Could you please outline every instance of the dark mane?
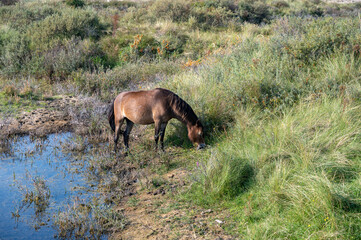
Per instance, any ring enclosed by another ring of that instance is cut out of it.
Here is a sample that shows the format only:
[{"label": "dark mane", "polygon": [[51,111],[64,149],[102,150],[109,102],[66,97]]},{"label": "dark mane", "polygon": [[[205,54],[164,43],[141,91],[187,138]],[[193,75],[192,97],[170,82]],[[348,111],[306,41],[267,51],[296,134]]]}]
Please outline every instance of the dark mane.
[{"label": "dark mane", "polygon": [[189,122],[193,125],[195,125],[198,118],[191,107],[184,100],[174,93],[170,91],[168,96],[170,105],[171,106],[173,111],[179,120],[186,123]]}]

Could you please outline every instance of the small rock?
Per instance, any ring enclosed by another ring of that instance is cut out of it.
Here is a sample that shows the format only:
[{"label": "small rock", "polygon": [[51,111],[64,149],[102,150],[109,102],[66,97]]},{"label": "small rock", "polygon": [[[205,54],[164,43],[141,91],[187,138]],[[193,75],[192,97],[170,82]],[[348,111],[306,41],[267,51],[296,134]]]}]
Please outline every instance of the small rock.
[{"label": "small rock", "polygon": [[206,210],[200,213],[203,215],[208,213],[212,213],[213,211],[211,209],[207,209],[209,210]]},{"label": "small rock", "polygon": [[222,221],[217,219],[215,220],[218,224],[222,224],[224,222]]}]

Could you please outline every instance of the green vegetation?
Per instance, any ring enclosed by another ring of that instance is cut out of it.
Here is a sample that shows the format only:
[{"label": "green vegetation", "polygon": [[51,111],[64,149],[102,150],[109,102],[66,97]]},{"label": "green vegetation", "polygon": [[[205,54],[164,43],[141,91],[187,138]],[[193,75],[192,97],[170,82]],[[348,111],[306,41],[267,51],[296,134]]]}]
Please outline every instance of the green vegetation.
[{"label": "green vegetation", "polygon": [[[361,59],[360,4],[335,5],[317,1],[290,1],[162,0],[143,3],[131,2],[84,2],[80,0],[42,4],[29,3],[0,7],[0,45],[1,103],[8,99],[16,99],[20,94],[17,86],[39,86],[40,91],[56,93],[61,90],[71,94],[81,93],[95,96],[103,101],[109,101],[121,90],[159,86],[169,88],[190,103],[205,125],[208,149],[201,152],[186,151],[174,158],[167,154],[160,157],[167,165],[165,171],[183,164],[195,169],[193,185],[178,199],[203,206],[229,208],[238,224],[231,234],[239,234],[246,239],[358,239],[361,234],[361,197],[360,192],[361,170]],[[134,147],[133,159],[142,168],[157,154],[149,154],[151,147],[148,139]],[[166,143],[190,148],[189,143],[181,142],[187,137],[184,128],[170,126],[167,132]],[[108,169],[114,166],[102,157],[97,163]],[[162,177],[152,179],[153,188],[163,185]],[[109,132],[104,124],[94,124],[93,134],[97,127]],[[137,198],[129,199],[129,204],[137,205]],[[32,91],[23,91],[23,97],[32,95]],[[100,123],[99,116],[93,116],[93,122]],[[27,85],[28,79],[34,79]]]},{"label": "green vegetation", "polygon": [[210,205],[225,201],[232,208],[239,222],[240,232],[251,239],[288,238],[306,238],[312,234],[317,238],[337,238],[342,236],[349,240],[360,234],[359,221],[359,213],[361,209],[359,188],[360,176],[360,110],[359,106],[346,106],[341,98],[331,100],[324,96],[316,100],[300,103],[281,116],[269,118],[251,108],[238,111],[237,122],[232,129],[232,133],[220,141],[215,148],[208,152],[208,156],[204,157],[201,165],[196,171],[200,177],[194,185],[190,195],[193,200],[200,204]]},{"label": "green vegetation", "polygon": [[165,84],[190,101],[202,115],[208,129],[208,139],[213,145],[207,154],[200,153],[195,173],[196,180],[186,198],[204,206],[225,205],[230,207],[239,223],[239,233],[249,239],[302,238],[357,238],[360,234],[360,219],[361,203],[359,195],[361,154],[360,137],[360,86],[359,32],[360,24],[358,18],[322,18],[318,19],[285,18],[274,21],[270,26],[262,27],[251,25],[245,26],[243,33],[246,37],[229,52],[225,52],[207,61],[195,71],[181,74]]},{"label": "green vegetation", "polygon": [[3,88],[3,92],[0,92],[0,112],[1,112],[0,116],[13,115],[15,111],[15,113],[20,113],[26,111],[30,111],[42,107],[44,107],[45,103],[40,101],[40,96],[34,94],[33,88],[25,88],[19,92],[17,88],[16,90],[12,85],[8,85]]},{"label": "green vegetation", "polygon": [[46,209],[49,205],[49,199],[51,194],[49,189],[44,180],[40,177],[37,176],[31,179],[33,184],[33,190],[25,189],[23,195],[22,206],[20,207],[28,207],[32,205],[34,202],[34,209],[36,213],[40,213],[46,210]]},{"label": "green vegetation", "polygon": [[[67,82],[85,93],[94,92],[109,101],[109,96],[103,95],[112,90],[117,93],[130,83],[144,85],[144,82],[154,82],[154,78],[163,78],[172,75],[184,66],[195,66],[217,49],[226,48],[239,42],[248,23],[262,25],[259,35],[271,34],[268,25],[281,17],[299,16],[299,22],[315,17],[332,16],[357,16],[361,5],[333,5],[320,2],[298,1],[243,1],[209,0],[200,2],[191,0],[183,1],[170,1],[166,0],[142,3],[131,2],[89,3],[74,0],[63,3],[55,1],[40,5],[32,2],[0,7],[0,69],[1,75],[7,78],[32,78],[36,81],[59,82]],[[104,73],[105,82],[110,82],[102,86],[88,86],[78,81],[78,76],[85,75]],[[296,49],[291,49],[301,58],[308,54],[318,54],[313,48],[305,47],[307,36],[303,39],[294,39]],[[326,33],[323,45],[314,47],[329,48],[328,40],[336,40],[340,45],[346,35],[332,37],[326,34],[333,34],[335,29],[323,29]],[[304,31],[299,28],[312,26],[294,23],[295,31]],[[133,71],[140,68],[157,69],[143,73]],[[317,44],[318,38],[312,38],[311,44]],[[344,34],[341,28],[336,34]],[[115,72],[118,79],[113,78]]]}]

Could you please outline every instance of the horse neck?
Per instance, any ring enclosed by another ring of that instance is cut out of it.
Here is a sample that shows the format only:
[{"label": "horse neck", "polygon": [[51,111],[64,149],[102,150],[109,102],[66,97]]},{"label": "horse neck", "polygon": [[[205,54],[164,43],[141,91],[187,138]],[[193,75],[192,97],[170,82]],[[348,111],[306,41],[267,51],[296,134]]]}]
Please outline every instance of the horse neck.
[{"label": "horse neck", "polygon": [[171,105],[173,109],[174,117],[180,121],[184,124],[187,125],[187,129],[188,128],[195,125],[198,119],[198,118],[191,107],[183,100],[179,97],[176,95],[174,95],[173,98],[174,98]]}]

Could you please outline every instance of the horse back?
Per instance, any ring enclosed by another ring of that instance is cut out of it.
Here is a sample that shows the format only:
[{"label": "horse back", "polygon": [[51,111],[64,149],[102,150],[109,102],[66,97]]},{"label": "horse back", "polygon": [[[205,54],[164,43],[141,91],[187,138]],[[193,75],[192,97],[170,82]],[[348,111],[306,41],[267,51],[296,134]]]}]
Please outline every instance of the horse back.
[{"label": "horse back", "polygon": [[168,122],[167,121],[174,117],[171,108],[169,98],[172,93],[171,91],[164,89],[157,88],[153,90],[147,91],[135,91],[123,92],[117,96],[114,102],[114,114],[117,120],[121,120],[122,118],[126,118],[135,123],[140,124],[150,124],[156,121]]}]

